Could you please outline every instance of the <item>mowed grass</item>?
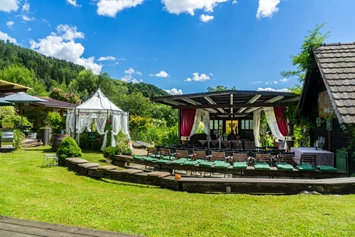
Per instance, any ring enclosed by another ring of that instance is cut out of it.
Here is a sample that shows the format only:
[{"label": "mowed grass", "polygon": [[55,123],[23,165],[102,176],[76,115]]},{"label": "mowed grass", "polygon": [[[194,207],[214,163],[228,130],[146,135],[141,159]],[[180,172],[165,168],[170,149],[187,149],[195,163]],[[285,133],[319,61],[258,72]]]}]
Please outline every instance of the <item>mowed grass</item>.
[{"label": "mowed grass", "polygon": [[[85,227],[148,236],[355,236],[355,195],[342,196],[324,195],[264,196],[212,194],[193,194],[162,189],[155,187],[125,183],[95,180],[87,177],[79,176],[63,167],[41,168],[43,153],[48,153],[48,147],[17,151],[9,154],[0,154],[0,215],[67,225]],[[104,161],[101,153],[85,153],[83,158],[93,161]]]}]

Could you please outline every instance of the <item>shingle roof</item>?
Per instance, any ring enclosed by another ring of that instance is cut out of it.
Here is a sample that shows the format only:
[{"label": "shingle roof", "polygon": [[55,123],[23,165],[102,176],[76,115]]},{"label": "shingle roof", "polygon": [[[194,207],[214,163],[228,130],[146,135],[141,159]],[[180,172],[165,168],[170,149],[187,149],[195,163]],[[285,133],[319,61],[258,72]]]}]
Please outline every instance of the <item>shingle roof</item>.
[{"label": "shingle roof", "polygon": [[355,42],[352,43],[324,44],[313,50],[313,53],[327,89],[337,115],[339,123],[355,123]]}]

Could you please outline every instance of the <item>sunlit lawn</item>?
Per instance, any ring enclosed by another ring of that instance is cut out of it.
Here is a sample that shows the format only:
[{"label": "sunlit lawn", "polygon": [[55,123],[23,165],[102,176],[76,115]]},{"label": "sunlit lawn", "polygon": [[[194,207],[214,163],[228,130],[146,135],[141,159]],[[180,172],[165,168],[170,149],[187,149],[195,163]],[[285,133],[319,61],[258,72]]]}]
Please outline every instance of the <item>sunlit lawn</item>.
[{"label": "sunlit lawn", "polygon": [[[0,154],[0,215],[40,221],[134,234],[152,236],[353,236],[355,232],[355,196],[305,195],[283,196],[258,196],[242,195],[192,194],[161,189],[156,187],[96,180],[86,177],[79,176],[63,167],[41,168],[43,154],[48,152],[48,147],[15,152],[10,154]],[[85,153],[83,158],[92,161],[105,163],[101,153]]]}]

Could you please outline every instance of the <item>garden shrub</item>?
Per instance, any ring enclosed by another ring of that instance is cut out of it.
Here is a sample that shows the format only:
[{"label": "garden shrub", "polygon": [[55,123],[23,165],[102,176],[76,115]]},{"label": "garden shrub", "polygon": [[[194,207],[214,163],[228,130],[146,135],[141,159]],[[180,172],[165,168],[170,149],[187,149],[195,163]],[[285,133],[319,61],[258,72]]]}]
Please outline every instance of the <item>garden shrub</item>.
[{"label": "garden shrub", "polygon": [[20,130],[19,129],[15,129],[14,132],[14,144],[13,144],[15,148],[16,149],[20,149],[21,147],[21,143],[24,139],[25,141],[25,134]]},{"label": "garden shrub", "polygon": [[115,154],[117,150],[117,148],[115,147],[106,147],[103,152],[103,155],[105,158],[112,159],[112,158]]},{"label": "garden shrub", "polygon": [[70,137],[66,137],[68,138],[63,139],[60,146],[57,151],[57,153],[56,153],[59,160],[59,165],[63,165],[64,163],[65,158],[72,157],[81,157],[82,155],[82,151],[74,139]]},{"label": "garden shrub", "polygon": [[118,144],[116,147],[118,153],[124,155],[130,155],[132,154],[132,150],[129,148],[127,144],[121,143],[122,144]]},{"label": "garden shrub", "polygon": [[49,112],[48,115],[48,120],[54,134],[60,134],[61,132],[62,127],[64,123],[64,118],[57,112]]},{"label": "garden shrub", "polygon": [[21,116],[19,115],[5,115],[2,120],[2,122],[10,122],[14,124],[14,127],[21,126],[19,125],[27,126],[31,126],[31,127],[33,126],[31,122],[30,123],[26,117],[22,117],[22,123],[21,120]]}]

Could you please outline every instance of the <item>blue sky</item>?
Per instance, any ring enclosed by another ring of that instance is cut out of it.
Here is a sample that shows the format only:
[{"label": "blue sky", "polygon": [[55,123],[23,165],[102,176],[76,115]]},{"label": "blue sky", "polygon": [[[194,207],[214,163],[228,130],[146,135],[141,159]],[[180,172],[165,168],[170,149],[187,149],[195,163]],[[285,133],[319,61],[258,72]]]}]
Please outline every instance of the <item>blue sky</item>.
[{"label": "blue sky", "polygon": [[234,86],[241,90],[253,90],[269,88],[280,90],[293,86],[296,82],[295,78],[284,79],[280,75],[280,71],[292,69],[290,56],[297,54],[305,36],[315,25],[328,21],[325,30],[333,30],[326,43],[355,41],[354,21],[355,0],[174,0],[26,0],[0,0],[0,39],[8,39],[24,47],[31,48],[41,53],[75,62],[93,70],[95,73],[108,72],[112,78],[136,83],[141,81],[152,84],[175,93],[193,93],[206,91],[208,87],[222,85],[230,88]]}]

